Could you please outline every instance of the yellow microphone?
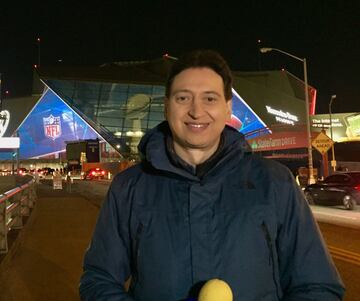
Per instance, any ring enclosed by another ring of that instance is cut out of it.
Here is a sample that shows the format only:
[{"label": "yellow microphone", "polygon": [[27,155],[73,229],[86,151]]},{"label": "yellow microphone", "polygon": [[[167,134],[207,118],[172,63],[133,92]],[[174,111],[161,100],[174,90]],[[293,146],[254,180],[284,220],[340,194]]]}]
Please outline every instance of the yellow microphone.
[{"label": "yellow microphone", "polygon": [[198,297],[198,301],[233,301],[233,295],[232,291],[230,287],[225,281],[218,279],[212,279],[207,281],[201,289]]}]

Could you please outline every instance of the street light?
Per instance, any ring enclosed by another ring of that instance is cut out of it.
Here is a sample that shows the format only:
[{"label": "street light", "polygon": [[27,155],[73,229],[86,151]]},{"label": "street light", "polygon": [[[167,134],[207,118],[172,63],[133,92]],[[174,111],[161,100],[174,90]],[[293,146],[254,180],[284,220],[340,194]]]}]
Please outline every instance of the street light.
[{"label": "street light", "polygon": [[36,42],[37,40],[38,52],[38,62],[37,66],[40,67],[41,60],[40,62],[41,56],[41,41],[40,37],[37,37]]},{"label": "street light", "polygon": [[272,51],[276,51],[291,57],[302,62],[303,62],[304,78],[305,93],[306,115],[306,120],[308,152],[308,162],[309,176],[308,183],[311,184],[315,183],[314,175],[313,170],[312,144],[310,125],[309,106],[308,84],[307,73],[307,69],[306,58],[301,58],[289,53],[279,49],[275,48],[260,48],[260,52],[262,53],[266,53]]},{"label": "street light", "polygon": [[[329,103],[329,107],[330,125],[330,130],[331,140],[333,140],[333,134],[332,117],[332,113],[331,108],[332,102],[336,99],[336,95],[332,95]],[[332,148],[332,157],[331,166],[332,166],[334,171],[336,171],[336,163],[334,147],[334,143],[333,141]]]}]

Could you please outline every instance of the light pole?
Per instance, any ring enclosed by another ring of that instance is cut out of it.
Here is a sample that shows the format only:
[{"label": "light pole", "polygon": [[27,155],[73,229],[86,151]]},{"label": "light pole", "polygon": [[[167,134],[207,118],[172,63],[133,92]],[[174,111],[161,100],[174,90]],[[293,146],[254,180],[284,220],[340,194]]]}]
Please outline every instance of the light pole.
[{"label": "light pole", "polygon": [[[331,108],[332,102],[336,99],[336,95],[332,95],[329,104],[329,108],[330,126],[330,130],[331,140],[333,140],[333,134],[332,117],[332,113]],[[333,171],[336,171],[336,163],[334,147],[334,143],[333,141],[332,148],[332,157],[331,166],[333,167]]]},{"label": "light pole", "polygon": [[260,48],[260,52],[262,53],[266,53],[272,51],[276,51],[291,57],[303,63],[304,77],[305,94],[306,114],[306,121],[308,152],[308,162],[309,176],[308,183],[311,184],[315,183],[314,175],[313,170],[313,163],[311,133],[310,126],[309,105],[308,83],[307,74],[307,69],[306,58],[301,58],[289,53],[279,49],[275,48]]},{"label": "light pole", "polygon": [[41,60],[40,62],[41,56],[41,41],[40,37],[37,38],[38,54],[38,67],[40,67],[40,66]]}]

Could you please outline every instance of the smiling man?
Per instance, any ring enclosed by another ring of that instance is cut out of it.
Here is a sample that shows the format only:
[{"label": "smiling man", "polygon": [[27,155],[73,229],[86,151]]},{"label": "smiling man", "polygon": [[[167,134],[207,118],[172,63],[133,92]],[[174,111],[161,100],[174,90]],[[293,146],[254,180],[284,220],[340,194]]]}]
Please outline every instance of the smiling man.
[{"label": "smiling man", "polygon": [[191,165],[195,166],[207,160],[218,148],[220,141],[221,134],[225,126],[226,121],[230,121],[231,117],[231,95],[224,96],[224,84],[221,76],[211,69],[204,67],[199,68],[190,68],[183,71],[175,76],[171,89],[168,93],[165,103],[165,116],[171,130],[173,139],[173,145],[175,153]]},{"label": "smiling man", "polygon": [[[283,300],[290,301],[322,300],[330,301],[341,300],[344,288],[301,191],[287,168],[273,161],[263,159],[253,155],[242,134],[225,124],[231,119],[232,80],[231,72],[226,62],[218,53],[211,50],[200,50],[187,53],[175,63],[169,75],[166,87],[165,112],[166,120],[145,135],[138,146],[144,158],[142,162],[122,172],[114,178],[99,216],[93,237],[84,259],[84,272],[81,279],[80,290],[82,300],[96,300],[177,301],[197,298],[202,285],[210,279],[218,278],[228,283],[233,292],[234,301]],[[124,290],[124,282],[131,277],[129,291]]]}]

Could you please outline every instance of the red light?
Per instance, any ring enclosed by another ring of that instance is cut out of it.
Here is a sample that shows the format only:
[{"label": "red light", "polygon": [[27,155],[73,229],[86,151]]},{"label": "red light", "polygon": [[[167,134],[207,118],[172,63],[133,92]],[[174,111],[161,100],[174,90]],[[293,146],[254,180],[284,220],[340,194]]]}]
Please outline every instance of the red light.
[{"label": "red light", "polygon": [[353,188],[358,191],[360,191],[360,184],[356,186]]},{"label": "red light", "polygon": [[104,175],[105,175],[105,171],[102,171],[101,174]]},{"label": "red light", "polygon": [[95,176],[96,174],[95,170],[94,172],[93,170],[91,174]]}]

